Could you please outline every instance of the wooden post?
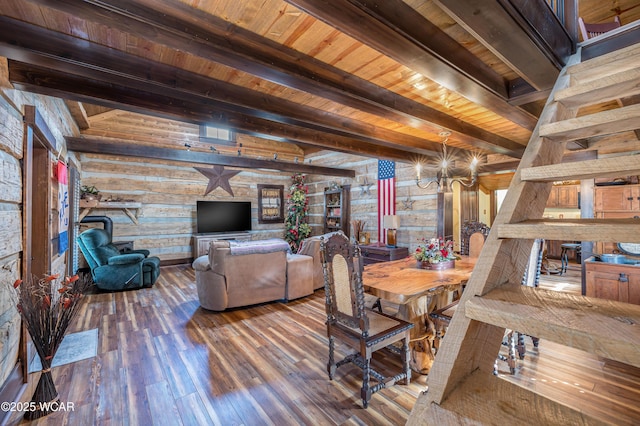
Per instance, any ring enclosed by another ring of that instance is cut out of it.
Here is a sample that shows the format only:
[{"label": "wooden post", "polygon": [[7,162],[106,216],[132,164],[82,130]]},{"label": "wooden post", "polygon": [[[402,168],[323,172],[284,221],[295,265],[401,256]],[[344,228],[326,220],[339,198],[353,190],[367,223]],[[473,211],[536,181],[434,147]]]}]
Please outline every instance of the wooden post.
[{"label": "wooden post", "polygon": [[453,239],[453,194],[449,192],[450,193],[437,193],[437,237],[442,237],[446,240],[449,239]]}]

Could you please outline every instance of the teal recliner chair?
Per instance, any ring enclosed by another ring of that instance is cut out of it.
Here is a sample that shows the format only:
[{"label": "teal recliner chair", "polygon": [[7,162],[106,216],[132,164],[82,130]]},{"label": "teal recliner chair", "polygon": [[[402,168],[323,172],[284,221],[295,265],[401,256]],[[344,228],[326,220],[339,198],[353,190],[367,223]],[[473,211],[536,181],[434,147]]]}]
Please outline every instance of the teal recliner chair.
[{"label": "teal recliner chair", "polygon": [[138,250],[128,251],[124,254],[119,251],[116,246],[111,243],[109,233],[102,229],[94,228],[83,232],[77,238],[78,245],[91,269],[93,280],[98,288],[111,291],[133,289],[152,286],[158,278],[160,271],[160,261],[159,257],[149,256],[149,250]]}]

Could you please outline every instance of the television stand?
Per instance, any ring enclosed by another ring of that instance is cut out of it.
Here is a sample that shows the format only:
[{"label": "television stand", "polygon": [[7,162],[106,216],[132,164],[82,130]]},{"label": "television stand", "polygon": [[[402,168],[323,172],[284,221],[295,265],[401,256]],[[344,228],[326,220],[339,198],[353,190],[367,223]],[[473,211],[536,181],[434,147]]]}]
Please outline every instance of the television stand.
[{"label": "television stand", "polygon": [[216,240],[235,240],[246,241],[251,240],[251,233],[247,232],[231,232],[227,233],[221,233],[199,234],[194,234],[193,248],[194,260],[201,256],[208,254],[208,252],[211,241]]}]

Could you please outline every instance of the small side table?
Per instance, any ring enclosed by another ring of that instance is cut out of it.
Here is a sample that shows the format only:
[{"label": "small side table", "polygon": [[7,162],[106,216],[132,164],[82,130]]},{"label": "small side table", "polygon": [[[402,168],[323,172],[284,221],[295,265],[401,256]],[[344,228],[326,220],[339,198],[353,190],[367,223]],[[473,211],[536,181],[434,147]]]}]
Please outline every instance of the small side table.
[{"label": "small side table", "polygon": [[[409,256],[408,247],[387,247],[386,245],[378,243],[374,243],[369,245],[360,245],[360,247],[363,265],[368,265],[376,263],[387,262],[404,258]],[[372,309],[378,309],[379,313],[383,313],[381,299],[379,298],[372,304]]]},{"label": "small side table", "polygon": [[580,259],[581,249],[581,243],[562,243],[561,246],[561,267],[560,276],[566,272],[568,264],[568,257],[567,252],[572,250],[576,252],[577,259]]},{"label": "small side table", "polygon": [[388,247],[385,245],[379,245],[376,243],[369,245],[361,245],[360,248],[364,265],[368,265],[373,263],[386,262],[401,259],[406,257],[409,255],[407,247]]}]

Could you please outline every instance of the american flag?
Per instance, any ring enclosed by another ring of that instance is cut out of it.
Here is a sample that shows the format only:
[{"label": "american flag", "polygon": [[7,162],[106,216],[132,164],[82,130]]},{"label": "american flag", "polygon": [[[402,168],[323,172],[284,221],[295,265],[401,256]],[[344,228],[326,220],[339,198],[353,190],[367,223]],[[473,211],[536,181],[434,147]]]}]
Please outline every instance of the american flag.
[{"label": "american flag", "polygon": [[383,219],[385,215],[395,215],[396,211],[395,192],[395,162],[386,160],[378,160],[378,231],[379,229],[378,241],[385,244],[387,243],[386,236],[386,229],[383,228]]}]

